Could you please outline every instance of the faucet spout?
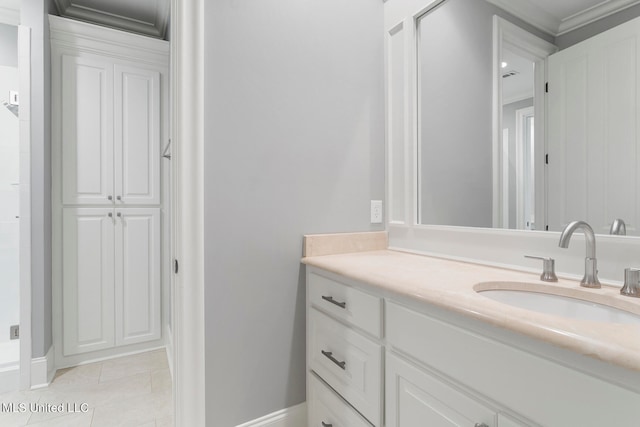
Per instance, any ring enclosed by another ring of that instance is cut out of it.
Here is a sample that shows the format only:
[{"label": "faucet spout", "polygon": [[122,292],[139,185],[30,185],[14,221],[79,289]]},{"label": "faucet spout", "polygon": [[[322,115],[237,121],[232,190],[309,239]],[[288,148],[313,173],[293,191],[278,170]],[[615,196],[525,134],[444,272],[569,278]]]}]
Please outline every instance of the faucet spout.
[{"label": "faucet spout", "polygon": [[624,221],[623,220],[618,218],[614,220],[610,228],[610,234],[613,235],[626,235],[626,225]]},{"label": "faucet spout", "polygon": [[586,249],[585,266],[585,274],[581,282],[581,286],[592,288],[600,288],[601,285],[597,277],[597,271],[596,248],[594,231],[590,225],[583,221],[573,221],[566,226],[562,232],[560,237],[559,246],[563,248],[568,248],[570,240],[574,232],[578,230],[582,231],[585,236]]}]

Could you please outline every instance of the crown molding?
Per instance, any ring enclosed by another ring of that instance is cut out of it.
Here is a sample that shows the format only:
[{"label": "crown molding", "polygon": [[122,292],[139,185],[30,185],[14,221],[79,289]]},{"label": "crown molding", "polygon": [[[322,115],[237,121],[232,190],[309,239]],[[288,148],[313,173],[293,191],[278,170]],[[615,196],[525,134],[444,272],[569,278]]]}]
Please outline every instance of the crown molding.
[{"label": "crown molding", "polygon": [[531,1],[527,0],[486,0],[490,3],[519,18],[537,28],[547,33],[555,36],[557,34],[561,21],[541,8]]},{"label": "crown molding", "polygon": [[121,15],[105,12],[97,9],[75,4],[70,0],[54,0],[55,3],[61,16],[88,22],[156,38],[165,39],[169,18],[169,5],[165,2],[160,2],[153,22],[143,21],[134,19]]},{"label": "crown molding", "polygon": [[168,63],[170,47],[168,41],[161,40],[104,27],[57,16],[49,15],[50,33],[50,39],[57,47],[76,48],[81,48],[86,51],[92,51],[104,54],[151,63],[164,65]]},{"label": "crown molding", "polygon": [[637,4],[640,3],[640,0],[606,0],[597,5],[562,19],[553,16],[541,8],[531,0],[486,0],[493,4],[508,12],[539,29],[548,33],[554,36],[558,36],[576,29]]},{"label": "crown molding", "polygon": [[558,35],[563,34],[618,12],[630,7],[636,4],[640,3],[640,0],[610,0],[601,3],[593,8],[587,9],[577,14],[563,20],[559,27]]}]

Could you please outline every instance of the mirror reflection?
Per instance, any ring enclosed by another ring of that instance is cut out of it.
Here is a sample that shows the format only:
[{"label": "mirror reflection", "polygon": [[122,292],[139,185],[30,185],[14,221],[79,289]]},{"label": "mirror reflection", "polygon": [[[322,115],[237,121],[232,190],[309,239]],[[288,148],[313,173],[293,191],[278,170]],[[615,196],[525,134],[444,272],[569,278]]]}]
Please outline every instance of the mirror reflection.
[{"label": "mirror reflection", "polygon": [[[560,231],[570,220],[587,220],[599,234],[638,235],[640,208],[640,158],[638,154],[640,111],[637,104],[640,97],[637,63],[640,29],[640,7],[633,7],[562,34],[550,34],[496,6],[495,1],[445,0],[422,16],[418,23],[418,220],[422,224]],[[522,43],[495,30],[496,17],[527,32]],[[575,13],[581,2],[566,3],[541,1],[538,6]],[[529,39],[542,40],[548,53],[543,53],[526,45]],[[494,44],[500,47],[496,55]]]}]

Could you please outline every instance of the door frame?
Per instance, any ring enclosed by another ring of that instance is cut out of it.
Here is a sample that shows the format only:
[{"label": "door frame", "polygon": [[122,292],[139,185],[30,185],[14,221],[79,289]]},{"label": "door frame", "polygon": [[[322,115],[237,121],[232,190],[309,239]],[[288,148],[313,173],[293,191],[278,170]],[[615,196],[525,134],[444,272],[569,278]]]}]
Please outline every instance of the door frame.
[{"label": "door frame", "polygon": [[174,259],[180,264],[177,273],[174,268],[174,379],[173,383],[175,424],[187,426],[205,425],[206,406],[205,391],[206,374],[205,367],[204,264],[204,165],[203,161],[204,145],[204,0],[188,2],[171,0],[172,23],[171,28],[171,87],[172,109],[171,115],[173,188],[171,232],[174,244]]},{"label": "door frame", "polygon": [[[21,114],[19,119],[20,157],[20,199],[19,219],[20,247],[19,259],[20,295],[20,374],[19,386],[21,390],[31,389],[31,367],[32,359],[31,324],[31,219],[31,150],[31,127],[30,114]],[[21,111],[30,111],[31,97],[31,30],[28,26],[18,25],[18,58],[20,105]]]},{"label": "door frame", "polygon": [[[546,58],[551,54],[557,51],[557,47],[510,22],[494,14],[493,21],[493,139],[492,145],[493,169],[493,226],[498,228],[502,224],[501,195],[501,179],[500,156],[502,148],[501,140],[503,127],[502,118],[502,50],[506,48],[535,63],[534,103],[535,113],[535,135],[543,139],[545,135],[545,117],[546,105],[545,96],[546,68]],[[535,152],[535,188],[540,189],[545,188],[546,182],[544,167],[544,155],[547,149],[541,144],[537,144]],[[546,201],[543,192],[537,192],[535,199],[535,213],[536,221],[543,221]]]}]

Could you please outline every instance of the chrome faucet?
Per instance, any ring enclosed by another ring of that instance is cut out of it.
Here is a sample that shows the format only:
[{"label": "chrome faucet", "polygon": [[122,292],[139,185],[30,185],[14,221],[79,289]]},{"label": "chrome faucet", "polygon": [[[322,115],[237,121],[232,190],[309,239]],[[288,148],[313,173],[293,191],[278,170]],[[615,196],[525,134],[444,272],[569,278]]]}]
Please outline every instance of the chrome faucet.
[{"label": "chrome faucet", "polygon": [[582,230],[585,236],[586,247],[585,268],[585,273],[580,286],[591,288],[600,288],[601,285],[597,277],[596,245],[594,232],[590,225],[583,221],[573,221],[564,228],[560,237],[559,246],[563,248],[568,248],[571,237],[576,230]]},{"label": "chrome faucet", "polygon": [[614,235],[626,235],[626,226],[625,222],[621,219],[615,219],[612,224],[610,230],[609,234]]}]

